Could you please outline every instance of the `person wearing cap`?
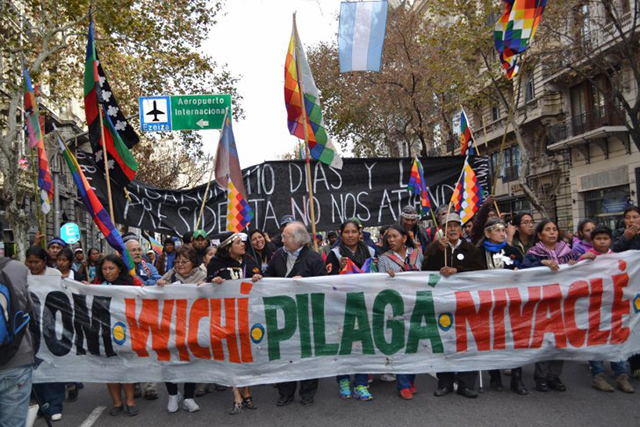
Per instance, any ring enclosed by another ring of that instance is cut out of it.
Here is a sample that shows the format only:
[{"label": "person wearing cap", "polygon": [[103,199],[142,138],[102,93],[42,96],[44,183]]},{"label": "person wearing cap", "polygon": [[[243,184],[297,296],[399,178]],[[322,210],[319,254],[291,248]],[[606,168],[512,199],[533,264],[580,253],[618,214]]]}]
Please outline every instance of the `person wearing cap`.
[{"label": "person wearing cap", "polygon": [[423,253],[431,241],[423,227],[419,224],[420,216],[414,206],[408,205],[403,208],[399,219],[399,223],[407,232],[409,234],[419,250]]},{"label": "person wearing cap", "polygon": [[49,255],[49,266],[56,269],[57,260],[57,256],[61,249],[68,245],[62,239],[58,237],[54,237],[48,242],[47,247],[47,251]]},{"label": "person wearing cap", "polygon": [[[522,261],[522,256],[517,249],[507,244],[507,234],[505,222],[497,218],[492,218],[487,221],[484,226],[484,238],[480,243],[479,247],[483,269],[490,270],[496,270],[503,269],[516,270]],[[520,395],[527,395],[528,391],[522,380],[522,368],[516,368],[511,370],[511,382],[510,387],[513,392]],[[500,370],[496,369],[494,370],[489,370],[490,378],[490,386],[493,391],[502,391],[503,387]]]},{"label": "person wearing cap", "polygon": [[74,261],[72,266],[75,271],[79,272],[83,265],[85,265],[85,257],[83,249],[79,247],[74,250]]},{"label": "person wearing cap", "polygon": [[[447,277],[460,272],[482,270],[483,266],[479,249],[462,238],[462,222],[458,214],[451,213],[442,218],[441,229],[445,231],[444,237],[430,244],[426,249],[422,269],[426,271],[439,271],[442,276]],[[479,395],[474,389],[477,376],[477,371],[471,372],[457,372],[458,386],[457,393],[468,398],[475,398]],[[437,373],[438,381],[438,387],[434,394],[438,398],[453,392],[454,382],[456,373],[452,372]]]},{"label": "person wearing cap", "polygon": [[[270,261],[264,276],[269,277],[283,277],[287,278],[298,277],[308,277],[325,276],[327,271],[321,256],[308,247],[308,243],[312,240],[303,223],[295,221],[286,225],[282,233],[282,239],[284,246],[276,251]],[[313,403],[318,386],[318,379],[301,380],[299,391],[301,402],[305,406]],[[278,383],[279,397],[277,403],[278,407],[290,404],[294,399],[297,382]]]},{"label": "person wearing cap", "polygon": [[[243,233],[226,233],[221,236],[221,242],[215,255],[210,261],[207,267],[207,282],[211,282],[222,285],[225,280],[234,280],[252,278],[253,282],[262,278],[260,269],[254,259],[246,253],[246,247],[247,235]],[[235,415],[239,413],[244,409],[254,410],[257,409],[252,397],[250,387],[243,387],[241,388],[233,387],[234,401],[233,405],[226,413],[230,415]]]},{"label": "person wearing cap", "polygon": [[173,239],[169,237],[164,240],[164,245],[162,254],[158,258],[156,264],[159,274],[164,275],[168,271],[172,269],[176,255],[175,247],[175,243]]},{"label": "person wearing cap", "polygon": [[282,238],[282,233],[285,227],[290,223],[294,222],[295,220],[294,216],[289,214],[283,216],[280,220],[279,225],[280,223],[280,234],[271,239],[271,242],[275,245],[276,249],[281,248],[285,245],[284,244]]},{"label": "person wearing cap", "polygon": [[192,240],[191,242],[192,246],[196,251],[198,259],[198,263],[201,264],[206,254],[207,249],[210,245],[210,241],[207,234],[205,230],[199,229],[193,232]]},{"label": "person wearing cap", "polygon": [[146,255],[149,262],[155,266],[156,262],[156,254],[154,250],[151,249],[147,251]]}]

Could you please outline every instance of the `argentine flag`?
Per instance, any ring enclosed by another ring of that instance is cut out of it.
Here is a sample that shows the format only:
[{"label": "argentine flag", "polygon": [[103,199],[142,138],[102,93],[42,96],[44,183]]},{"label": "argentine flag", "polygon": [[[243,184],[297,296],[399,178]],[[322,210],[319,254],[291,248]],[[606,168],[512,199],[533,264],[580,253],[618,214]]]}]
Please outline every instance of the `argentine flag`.
[{"label": "argentine flag", "polygon": [[339,50],[340,72],[359,71],[380,71],[382,53],[386,24],[388,0],[380,1],[342,2],[340,13],[338,42]]}]

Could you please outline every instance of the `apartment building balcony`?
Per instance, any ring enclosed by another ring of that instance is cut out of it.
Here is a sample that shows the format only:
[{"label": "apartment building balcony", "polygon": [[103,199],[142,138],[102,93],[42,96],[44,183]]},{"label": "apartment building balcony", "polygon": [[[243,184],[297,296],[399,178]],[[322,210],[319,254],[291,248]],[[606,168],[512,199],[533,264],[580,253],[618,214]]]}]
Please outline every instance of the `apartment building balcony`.
[{"label": "apartment building balcony", "polygon": [[[559,151],[574,148],[581,149],[587,147],[591,144],[600,148],[606,159],[609,155],[609,138],[614,137],[619,138],[626,146],[628,154],[630,151],[628,130],[624,123],[625,113],[619,109],[606,105],[597,107],[569,118],[548,128],[548,150],[553,151]],[[589,162],[588,150],[581,150],[587,153],[586,157]]]}]

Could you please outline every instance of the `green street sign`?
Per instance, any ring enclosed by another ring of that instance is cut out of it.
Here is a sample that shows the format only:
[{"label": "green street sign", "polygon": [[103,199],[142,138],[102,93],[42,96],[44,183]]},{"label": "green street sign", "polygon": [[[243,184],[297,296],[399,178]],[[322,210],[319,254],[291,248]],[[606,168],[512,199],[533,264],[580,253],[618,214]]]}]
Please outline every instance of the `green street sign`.
[{"label": "green street sign", "polygon": [[231,114],[231,97],[228,93],[220,95],[186,95],[141,97],[139,101],[141,126],[143,131],[193,130],[221,129],[226,110]]}]

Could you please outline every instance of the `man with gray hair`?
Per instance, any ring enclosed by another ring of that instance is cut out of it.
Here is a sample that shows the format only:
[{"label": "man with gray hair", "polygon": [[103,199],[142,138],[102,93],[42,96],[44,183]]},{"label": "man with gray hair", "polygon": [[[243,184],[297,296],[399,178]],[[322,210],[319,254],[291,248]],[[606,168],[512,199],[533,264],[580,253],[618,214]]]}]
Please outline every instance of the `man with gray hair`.
[{"label": "man with gray hair", "polygon": [[[320,255],[312,250],[308,245],[312,238],[302,223],[294,221],[288,224],[282,232],[283,247],[277,250],[270,261],[264,276],[269,277],[282,277],[291,278],[323,276],[327,274],[325,265]],[[299,392],[302,405],[309,405],[313,403],[313,399],[318,387],[318,379],[301,380]],[[277,406],[285,406],[293,401],[297,385],[295,382],[278,383],[279,395]]]}]

